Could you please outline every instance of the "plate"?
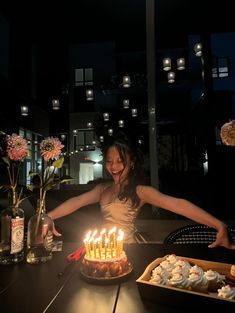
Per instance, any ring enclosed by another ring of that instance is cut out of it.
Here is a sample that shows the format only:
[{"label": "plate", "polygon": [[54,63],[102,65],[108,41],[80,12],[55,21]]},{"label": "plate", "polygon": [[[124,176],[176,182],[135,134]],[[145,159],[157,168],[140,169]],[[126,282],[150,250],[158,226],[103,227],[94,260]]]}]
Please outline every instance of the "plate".
[{"label": "plate", "polygon": [[86,282],[94,284],[103,284],[101,285],[108,284],[117,284],[122,282],[128,279],[130,276],[133,270],[133,268],[131,264],[129,263],[127,271],[121,275],[113,277],[94,277],[90,276],[83,272],[83,270],[81,266],[80,272],[81,276]]}]

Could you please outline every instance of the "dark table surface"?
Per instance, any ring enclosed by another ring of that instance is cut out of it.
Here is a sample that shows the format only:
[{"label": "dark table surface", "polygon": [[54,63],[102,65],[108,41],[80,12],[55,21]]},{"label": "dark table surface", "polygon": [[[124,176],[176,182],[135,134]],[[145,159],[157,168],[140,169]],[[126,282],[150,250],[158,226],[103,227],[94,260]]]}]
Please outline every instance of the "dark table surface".
[{"label": "dark table surface", "polygon": [[141,297],[136,280],[143,272],[149,263],[159,257],[163,257],[167,254],[174,253],[181,256],[234,264],[235,262],[235,252],[222,248],[209,249],[204,246],[175,246],[167,247],[160,244],[128,244],[125,248],[128,257],[133,266],[133,273],[124,281],[115,281],[110,284],[92,284],[83,280],[80,274],[80,266],[81,260],[77,262],[68,263],[66,256],[78,248],[80,244],[72,243],[64,243],[62,252],[54,252],[52,260],[44,264],[30,265],[25,262],[15,265],[0,266],[0,309],[1,313],[41,313],[45,312],[49,313],[77,313],[81,312],[90,313],[117,313],[178,312],[188,311],[189,310],[174,305],[169,296],[169,303],[162,303],[157,300],[151,301]]}]

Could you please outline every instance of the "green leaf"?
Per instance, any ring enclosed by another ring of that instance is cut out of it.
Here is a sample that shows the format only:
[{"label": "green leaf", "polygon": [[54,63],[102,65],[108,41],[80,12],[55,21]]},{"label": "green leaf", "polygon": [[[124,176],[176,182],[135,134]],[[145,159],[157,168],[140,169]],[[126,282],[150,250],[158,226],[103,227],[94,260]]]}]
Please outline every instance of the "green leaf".
[{"label": "green leaf", "polygon": [[32,185],[28,185],[27,187],[32,193],[34,189],[34,186]]},{"label": "green leaf", "polygon": [[39,173],[35,172],[32,172],[27,175],[31,177],[32,177],[36,175],[40,176]]},{"label": "green leaf", "polygon": [[54,161],[52,164],[52,166],[54,166],[56,168],[61,168],[63,165],[64,161],[64,157],[63,157],[59,158],[59,159]]},{"label": "green leaf", "polygon": [[70,179],[63,179],[60,181],[60,185],[62,183],[68,182],[76,179],[72,178]]},{"label": "green leaf", "polygon": [[10,166],[10,161],[8,157],[2,157],[2,160],[6,163],[9,168]]}]

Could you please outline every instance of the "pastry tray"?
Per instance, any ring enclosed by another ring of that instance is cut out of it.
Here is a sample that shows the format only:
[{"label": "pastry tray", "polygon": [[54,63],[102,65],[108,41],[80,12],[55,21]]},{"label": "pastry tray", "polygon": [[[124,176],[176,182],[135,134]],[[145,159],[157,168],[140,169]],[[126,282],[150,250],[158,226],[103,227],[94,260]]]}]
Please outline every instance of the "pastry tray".
[{"label": "pastry tray", "polygon": [[[217,293],[213,293],[209,292],[208,294],[201,293],[189,290],[186,290],[174,287],[154,284],[149,281],[151,276],[151,271],[161,263],[167,256],[164,257],[155,259],[154,261],[147,266],[143,273],[136,281],[141,297],[153,301],[175,306],[185,306],[189,307],[205,304],[213,304],[225,306],[229,306],[229,308],[232,304],[235,309],[235,300],[225,299],[218,297]],[[205,271],[209,269],[215,270],[226,277],[229,277],[231,266],[231,264],[215,262],[198,259],[183,257],[179,256],[180,259],[188,261],[192,265],[197,265],[201,267]]]}]

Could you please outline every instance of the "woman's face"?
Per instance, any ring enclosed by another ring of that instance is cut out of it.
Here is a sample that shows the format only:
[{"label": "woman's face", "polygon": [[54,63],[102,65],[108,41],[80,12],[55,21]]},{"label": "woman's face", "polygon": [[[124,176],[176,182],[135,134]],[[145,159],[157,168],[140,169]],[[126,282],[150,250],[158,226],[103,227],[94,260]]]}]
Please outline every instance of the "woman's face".
[{"label": "woman's face", "polygon": [[132,162],[130,161],[130,157],[127,153],[126,158],[126,164],[123,162],[117,149],[115,146],[111,146],[108,150],[107,152],[106,159],[106,169],[113,178],[115,184],[123,182],[127,178],[131,165],[132,167]]}]

